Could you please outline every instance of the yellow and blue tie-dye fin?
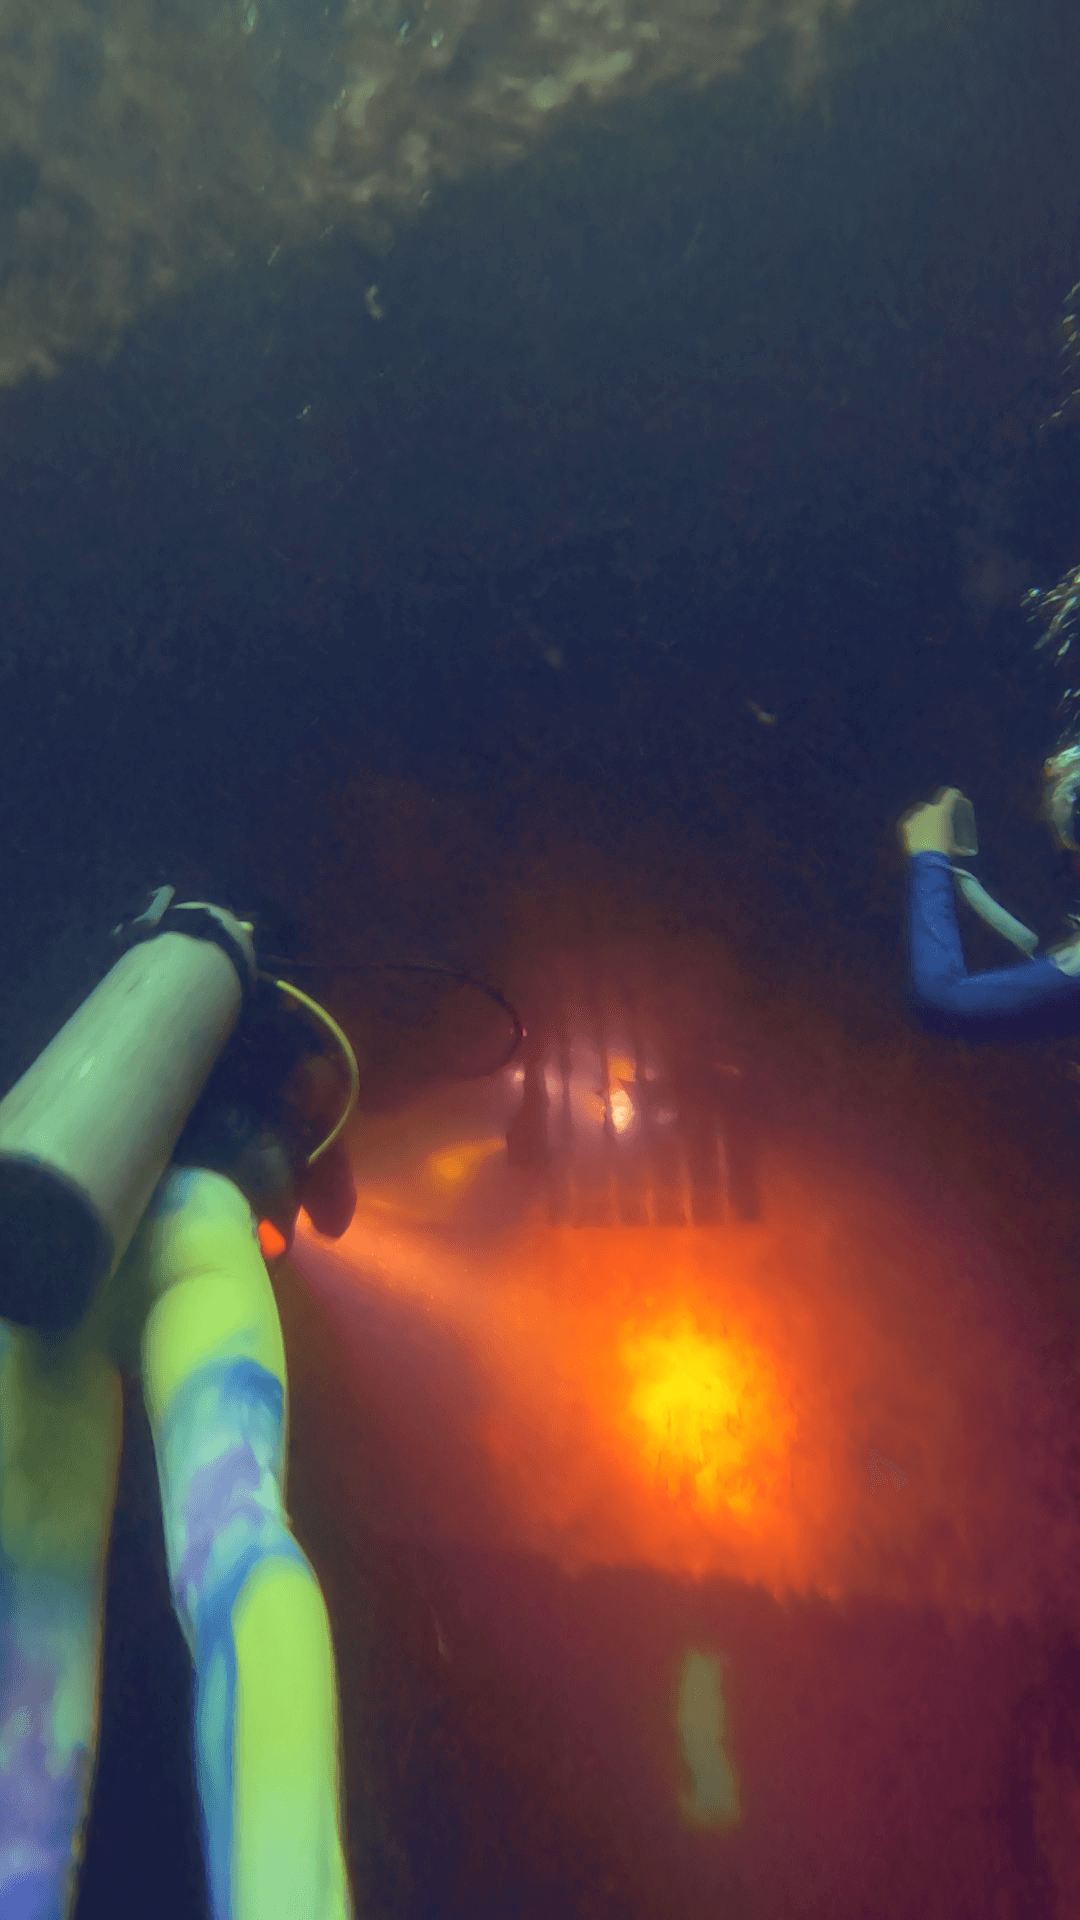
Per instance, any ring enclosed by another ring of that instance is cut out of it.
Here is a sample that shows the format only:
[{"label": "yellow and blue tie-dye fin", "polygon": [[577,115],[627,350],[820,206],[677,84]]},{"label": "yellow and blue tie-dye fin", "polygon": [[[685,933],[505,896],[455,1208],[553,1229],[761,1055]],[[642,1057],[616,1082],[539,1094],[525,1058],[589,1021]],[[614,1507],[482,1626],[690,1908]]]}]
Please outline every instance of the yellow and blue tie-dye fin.
[{"label": "yellow and blue tie-dye fin", "polygon": [[85,1332],[47,1346],[25,1331],[0,1324],[0,1915],[65,1920],[73,1908],[97,1753],[103,1585],[121,1441],[122,1415],[119,1375]]},{"label": "yellow and blue tie-dye fin", "polygon": [[230,1358],[247,1358],[266,1368],[284,1387],[286,1375],[284,1345],[275,1298],[257,1237],[257,1223],[245,1196],[223,1175],[194,1169],[173,1169],[166,1175],[143,1221],[127,1259],[127,1284],[148,1304],[141,1340],[141,1366],[144,1394],[152,1426],[160,1425],[172,1394],[204,1364]]},{"label": "yellow and blue tie-dye fin", "polygon": [[341,1837],[337,1690],[329,1623],[316,1577],[290,1529],[284,1501],[287,1430],[284,1348],[274,1299],[247,1202],[222,1176],[187,1170],[169,1174],[144,1225],[135,1258],[146,1263],[151,1308],[143,1335],[144,1390],[155,1443],[171,1588],[196,1671],[195,1750],[206,1863],[214,1920],[349,1920],[352,1909]]}]

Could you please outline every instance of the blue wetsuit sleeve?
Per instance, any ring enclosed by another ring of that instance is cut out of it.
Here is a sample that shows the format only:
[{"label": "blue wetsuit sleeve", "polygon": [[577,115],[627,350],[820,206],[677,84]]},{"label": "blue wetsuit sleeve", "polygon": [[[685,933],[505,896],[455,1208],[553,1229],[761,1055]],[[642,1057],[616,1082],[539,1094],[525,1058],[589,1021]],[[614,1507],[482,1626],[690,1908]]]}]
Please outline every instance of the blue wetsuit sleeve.
[{"label": "blue wetsuit sleeve", "polygon": [[1047,957],[1026,960],[1015,966],[974,974],[968,973],[964,959],[957,916],[955,884],[947,856],[932,852],[916,854],[910,861],[909,934],[913,1003],[922,1021],[934,1030],[970,1038],[1003,1039],[1049,1039],[1080,1031],[1080,977],[1066,974]]}]

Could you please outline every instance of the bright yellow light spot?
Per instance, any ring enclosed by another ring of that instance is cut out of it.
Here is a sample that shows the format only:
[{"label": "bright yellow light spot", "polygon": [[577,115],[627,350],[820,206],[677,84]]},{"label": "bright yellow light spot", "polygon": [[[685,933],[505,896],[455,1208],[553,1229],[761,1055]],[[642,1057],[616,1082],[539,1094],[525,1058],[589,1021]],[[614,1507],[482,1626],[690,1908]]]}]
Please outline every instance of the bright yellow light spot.
[{"label": "bright yellow light spot", "polygon": [[627,1093],[621,1089],[617,1089],[610,1095],[609,1106],[613,1126],[616,1132],[621,1133],[629,1127],[633,1118],[633,1104]]},{"label": "bright yellow light spot", "polygon": [[440,1181],[446,1184],[459,1184],[475,1172],[478,1167],[495,1154],[505,1148],[505,1140],[499,1136],[480,1141],[461,1142],[430,1155],[428,1162],[430,1172]]},{"label": "bright yellow light spot", "polygon": [[636,1078],[636,1062],[628,1056],[614,1055],[608,1055],[608,1077],[611,1084],[622,1082],[633,1083]]},{"label": "bright yellow light spot", "polygon": [[744,1343],[707,1339],[687,1316],[667,1330],[626,1336],[620,1355],[633,1380],[627,1405],[643,1457],[654,1479],[664,1484],[671,1495],[692,1487],[697,1504],[711,1511],[721,1507],[744,1519],[754,1511],[763,1478],[771,1479],[775,1458],[789,1439],[791,1424],[763,1356]]},{"label": "bright yellow light spot", "polygon": [[681,1811],[694,1824],[714,1827],[734,1824],[740,1817],[737,1778],[723,1746],[726,1718],[722,1687],[722,1661],[694,1650],[686,1653],[680,1680],[677,1709],[677,1728],[682,1756],[692,1780],[692,1790],[681,1795]]}]

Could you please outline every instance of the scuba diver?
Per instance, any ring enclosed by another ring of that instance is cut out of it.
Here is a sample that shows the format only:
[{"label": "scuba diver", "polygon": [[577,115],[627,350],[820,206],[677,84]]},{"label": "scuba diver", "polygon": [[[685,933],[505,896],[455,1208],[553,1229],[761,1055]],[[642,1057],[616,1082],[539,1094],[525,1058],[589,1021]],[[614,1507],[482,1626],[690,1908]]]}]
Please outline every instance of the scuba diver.
[{"label": "scuba diver", "polygon": [[[161,888],[138,918],[117,931],[124,953],[0,1105],[0,1221],[6,1229],[0,1279],[0,1915],[5,1920],[69,1920],[75,1903],[98,1741],[103,1590],[122,1436],[121,1371],[139,1372],[155,1447],[171,1594],[194,1668],[194,1747],[205,1869],[213,1920],[350,1920],[354,1912],[343,1843],[338,1690],[330,1624],[317,1576],[292,1534],[286,1505],[287,1383],[283,1336],[266,1261],[288,1249],[301,1208],[321,1234],[340,1238],[352,1218],[356,1195],[341,1136],[358,1091],[355,1057],[334,1021],[296,988],[259,971],[251,923],[204,903],[173,904],[173,889]],[[151,1891],[132,1887],[118,1902],[126,1909]]]},{"label": "scuba diver", "polygon": [[[1043,954],[1036,953],[1039,937],[999,906],[968,870],[953,863],[978,853],[973,810],[958,789],[941,789],[933,801],[912,808],[900,822],[901,841],[910,859],[908,933],[914,1007],[924,1023],[937,1032],[973,1039],[1048,1040],[1080,1032],[1080,934]],[[1056,754],[1045,766],[1044,811],[1059,849],[1079,853],[1072,814],[1080,779],[1080,746],[1073,745]],[[1018,965],[971,974],[965,964],[956,908],[957,889],[977,913],[1023,956]]]}]

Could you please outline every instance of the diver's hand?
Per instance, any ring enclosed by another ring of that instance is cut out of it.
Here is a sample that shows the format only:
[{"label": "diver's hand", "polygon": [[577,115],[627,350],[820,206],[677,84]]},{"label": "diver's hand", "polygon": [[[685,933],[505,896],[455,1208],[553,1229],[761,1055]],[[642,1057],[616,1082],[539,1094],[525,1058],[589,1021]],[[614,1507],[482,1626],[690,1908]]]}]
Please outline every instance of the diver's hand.
[{"label": "diver's hand", "polygon": [[[208,1116],[197,1137],[181,1144],[176,1155],[177,1165],[192,1165],[223,1174],[244,1194],[260,1226],[260,1239],[264,1252],[275,1257],[292,1247],[299,1211],[304,1212],[317,1232],[325,1238],[340,1239],[350,1225],[356,1206],[356,1189],[344,1140],[338,1140],[310,1166],[300,1145],[272,1125],[263,1122],[256,1111],[235,1107]],[[263,1235],[267,1224],[276,1231],[276,1241]]]},{"label": "diver's hand", "polygon": [[916,806],[903,816],[899,824],[900,838],[908,856],[933,851],[954,857],[960,850],[954,841],[952,828],[954,803],[961,797],[959,789],[950,788],[940,790],[933,801]]}]

